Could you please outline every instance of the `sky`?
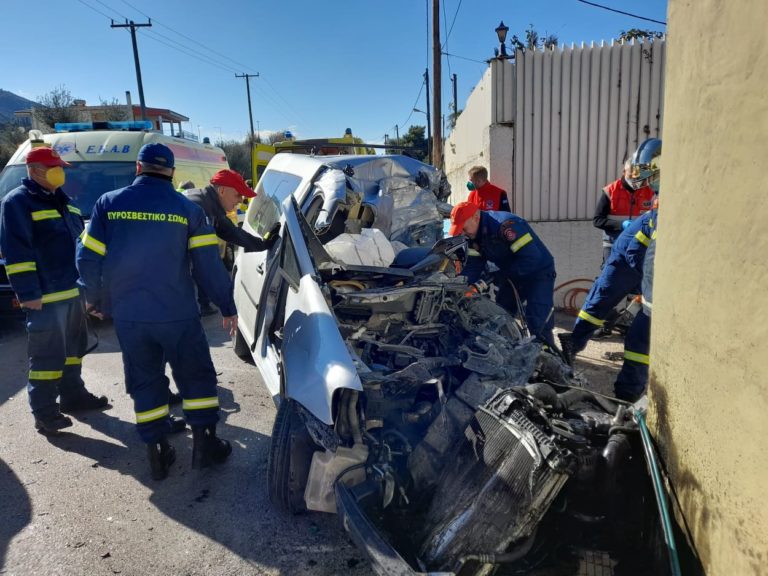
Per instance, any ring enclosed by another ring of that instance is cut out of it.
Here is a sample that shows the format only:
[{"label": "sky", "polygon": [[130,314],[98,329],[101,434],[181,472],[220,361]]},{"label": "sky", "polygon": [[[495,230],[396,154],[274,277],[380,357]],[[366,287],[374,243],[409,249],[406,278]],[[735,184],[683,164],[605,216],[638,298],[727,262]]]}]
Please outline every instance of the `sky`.
[{"label": "sky", "polygon": [[[337,137],[348,127],[369,143],[383,142],[384,134],[394,137],[396,123],[403,134],[411,124],[425,124],[425,115],[412,108],[426,109],[422,76],[431,59],[427,11],[433,0],[37,0],[1,0],[0,13],[5,24],[0,40],[0,87],[33,100],[60,85],[89,104],[98,104],[100,99],[125,101],[125,92],[130,89],[134,104],[139,102],[130,34],[124,29],[111,29],[109,20],[144,22],[150,17],[154,26],[137,31],[146,106],[169,108],[190,118],[184,129],[212,139],[242,139],[250,129],[245,81],[234,74],[260,74],[251,83],[254,124],[264,131],[291,129],[300,138]],[[449,73],[457,74],[459,110],[483,74],[498,42],[494,31],[501,20],[520,37],[531,23],[540,34],[555,34],[563,44],[609,41],[627,28],[644,28],[665,32],[665,26],[617,14],[572,0],[441,0],[441,39],[448,56],[443,56],[443,114],[448,114],[452,96]],[[600,4],[661,21],[666,20],[667,0],[596,0]]]}]

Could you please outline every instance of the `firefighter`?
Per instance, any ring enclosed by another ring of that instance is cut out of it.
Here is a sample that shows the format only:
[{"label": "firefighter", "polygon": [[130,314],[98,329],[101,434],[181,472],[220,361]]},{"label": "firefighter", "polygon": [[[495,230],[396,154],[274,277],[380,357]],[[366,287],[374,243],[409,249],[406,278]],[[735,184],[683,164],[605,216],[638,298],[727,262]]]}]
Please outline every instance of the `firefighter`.
[{"label": "firefighter", "polygon": [[[647,386],[650,357],[650,340],[653,272],[655,258],[657,225],[652,231],[647,249],[644,256],[641,289],[643,305],[633,321],[625,337],[624,362],[615,382],[614,389],[616,397],[634,402],[641,397]],[[633,177],[648,183],[658,196],[659,190],[661,155],[661,141],[645,143],[639,148],[633,166]]]},{"label": "firefighter", "polygon": [[[656,230],[658,222],[656,204],[653,209],[631,223],[620,235],[614,244],[601,274],[591,288],[579,313],[572,332],[559,335],[562,348],[567,358],[571,361],[576,354],[583,350],[595,330],[602,328],[606,318],[617,304],[631,292],[639,292],[643,273],[643,265],[646,251]],[[661,141],[657,139],[648,139],[640,145],[631,160],[631,177],[641,182],[641,186],[649,186],[656,193],[658,189],[659,170],[658,165],[661,149]],[[636,351],[640,356],[632,356],[633,337],[625,346],[625,356],[646,360],[647,352]],[[619,382],[616,386],[618,396],[628,398],[632,396],[623,384]]]},{"label": "firefighter", "polygon": [[653,207],[654,191],[648,186],[642,186],[640,181],[630,176],[631,168],[631,158],[625,162],[622,177],[604,187],[596,206],[592,224],[603,231],[603,267],[609,256],[613,244],[623,230],[631,224],[632,220],[649,211]]},{"label": "firefighter", "polygon": [[452,208],[449,235],[453,236],[463,233],[469,238],[470,258],[464,272],[470,284],[478,282],[488,260],[499,268],[493,281],[499,288],[497,302],[515,315],[518,311],[518,302],[525,303],[524,317],[530,333],[552,346],[552,330],[554,326],[553,305],[554,282],[556,277],[554,260],[547,248],[524,219],[509,212],[481,211],[472,202],[462,202]]},{"label": "firefighter", "polygon": [[508,198],[506,191],[494,185],[488,181],[488,173],[486,168],[482,166],[474,166],[469,170],[468,177],[467,188],[470,192],[468,198],[468,202],[475,204],[479,209],[487,211],[503,211],[508,212],[510,209]]},{"label": "firefighter", "polygon": [[253,198],[256,194],[246,183],[240,174],[231,169],[219,170],[211,179],[209,186],[201,189],[193,189],[185,191],[187,198],[202,208],[219,238],[224,241],[244,248],[248,252],[256,252],[270,249],[277,239],[281,225],[277,224],[262,238],[251,235],[234,224],[227,214],[234,211],[240,205],[244,198]]},{"label": "firefighter", "polygon": [[[247,185],[240,174],[230,169],[224,169],[215,173],[207,187],[199,189],[192,189],[185,191],[186,197],[203,209],[218,238],[227,243],[242,247],[248,252],[262,251],[270,249],[277,240],[280,227],[279,223],[266,233],[264,239],[252,235],[234,224],[227,214],[236,210],[244,198],[255,198],[255,192]],[[198,301],[201,316],[211,315],[216,312],[203,288],[198,285]]]},{"label": "firefighter", "polygon": [[81,375],[82,359],[87,347],[87,335],[83,302],[78,288],[75,255],[77,238],[84,228],[80,212],[61,189],[66,179],[64,168],[71,166],[49,147],[36,147],[26,155],[27,178],[5,198],[0,211],[0,249],[6,258],[6,273],[17,298],[27,317],[29,369],[27,390],[36,428],[43,433],[55,433],[72,425],[72,420],[61,412],[103,408],[108,405],[106,396],[97,397],[86,390]]},{"label": "firefighter", "polygon": [[114,318],[115,330],[122,349],[127,391],[133,399],[139,436],[146,444],[152,476],[157,480],[165,479],[176,454],[166,437],[170,430],[168,380],[164,373],[165,361],[170,364],[174,379],[182,395],[185,418],[193,430],[192,468],[200,468],[225,461],[231,452],[230,444],[215,435],[219,414],[215,371],[196,305],[193,278],[204,287],[224,316],[224,327],[232,333],[236,329],[237,319],[230,280],[218,253],[218,241],[202,210],[173,189],[174,154],[163,144],[153,143],[142,147],[138,154],[137,177],[131,185],[104,195],[95,203],[91,219],[77,252],[77,265],[85,291],[89,311]]}]

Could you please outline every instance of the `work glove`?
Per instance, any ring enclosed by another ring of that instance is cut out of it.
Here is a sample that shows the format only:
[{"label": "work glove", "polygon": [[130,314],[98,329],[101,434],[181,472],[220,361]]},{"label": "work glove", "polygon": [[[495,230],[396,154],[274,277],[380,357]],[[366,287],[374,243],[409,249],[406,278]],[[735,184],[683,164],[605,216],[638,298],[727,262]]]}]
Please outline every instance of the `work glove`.
[{"label": "work glove", "polygon": [[488,292],[489,286],[486,282],[482,280],[478,280],[476,283],[470,284],[465,292],[465,297],[470,298]]},{"label": "work glove", "polygon": [[267,250],[271,249],[276,242],[279,237],[281,229],[281,225],[278,221],[263,237],[264,243]]},{"label": "work glove", "polygon": [[631,225],[632,221],[632,220],[627,219],[629,220],[624,220],[622,223],[622,230],[625,230]]}]

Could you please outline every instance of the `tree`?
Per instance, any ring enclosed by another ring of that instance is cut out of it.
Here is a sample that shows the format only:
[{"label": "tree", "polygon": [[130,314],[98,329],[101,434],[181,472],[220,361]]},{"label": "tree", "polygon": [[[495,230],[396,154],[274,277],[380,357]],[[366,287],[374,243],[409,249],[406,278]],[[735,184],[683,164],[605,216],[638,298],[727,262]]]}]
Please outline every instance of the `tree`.
[{"label": "tree", "polygon": [[113,98],[110,100],[105,100],[100,98],[100,106],[102,110],[103,119],[106,121],[125,121],[130,119],[130,116],[127,105],[122,105],[117,98]]},{"label": "tree", "polygon": [[513,35],[510,42],[514,51],[518,51],[525,52],[526,50],[545,49],[551,49],[557,47],[559,40],[555,34],[547,34],[542,37],[535,29],[531,23],[525,33],[525,43],[517,35]]},{"label": "tree", "polygon": [[251,178],[251,149],[253,144],[266,143],[271,145],[277,142],[285,140],[284,131],[275,131],[253,136],[249,134],[241,141],[236,140],[218,141],[215,145],[223,149],[227,158],[230,168],[241,174],[245,178]]},{"label": "tree", "polygon": [[77,122],[81,120],[80,112],[74,105],[75,98],[73,98],[70,92],[64,85],[60,85],[44,95],[38,98],[38,104],[32,108],[32,113],[34,118],[43,130],[53,131],[55,124],[59,122]]},{"label": "tree", "polygon": [[27,134],[24,128],[12,122],[8,122],[0,125],[0,170],[4,167],[16,151],[19,145],[26,140]]},{"label": "tree", "polygon": [[387,154],[405,154],[423,162],[428,162],[427,155],[427,150],[426,127],[412,125],[404,135],[399,139],[391,139],[388,141],[391,145],[413,147],[417,150],[402,151],[395,149],[387,149]]},{"label": "tree", "polygon": [[633,39],[646,40],[660,39],[664,37],[664,33],[647,29],[632,28],[628,30],[621,30],[620,34],[616,40],[620,42],[627,42]]}]

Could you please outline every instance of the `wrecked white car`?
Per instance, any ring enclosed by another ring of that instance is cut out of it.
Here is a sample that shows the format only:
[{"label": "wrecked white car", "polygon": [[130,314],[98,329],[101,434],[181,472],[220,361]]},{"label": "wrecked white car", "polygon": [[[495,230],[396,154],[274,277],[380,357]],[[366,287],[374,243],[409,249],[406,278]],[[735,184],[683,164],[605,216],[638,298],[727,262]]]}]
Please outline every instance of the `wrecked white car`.
[{"label": "wrecked white car", "polygon": [[[283,510],[339,513],[346,530],[367,553],[379,574],[614,574],[621,564],[635,568],[651,558],[643,549],[654,509],[636,426],[625,407],[585,390],[559,357],[525,334],[513,317],[485,296],[468,297],[466,281],[458,274],[467,253],[463,238],[441,238],[449,188],[439,172],[408,157],[312,157],[284,154],[273,158],[263,176],[243,226],[259,235],[282,221],[281,239],[270,252],[238,253],[234,275],[240,319],[235,352],[254,361],[278,406],[268,467],[271,500]],[[592,572],[578,572],[587,563]]]}]

